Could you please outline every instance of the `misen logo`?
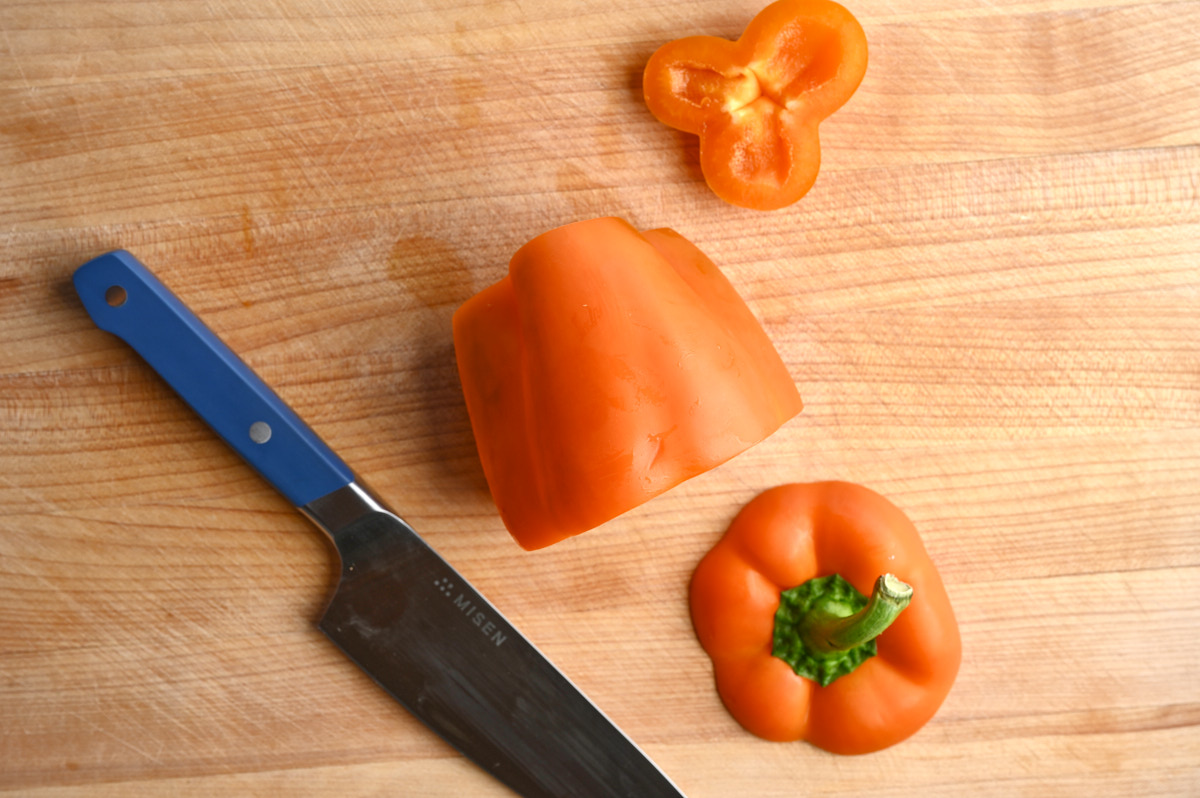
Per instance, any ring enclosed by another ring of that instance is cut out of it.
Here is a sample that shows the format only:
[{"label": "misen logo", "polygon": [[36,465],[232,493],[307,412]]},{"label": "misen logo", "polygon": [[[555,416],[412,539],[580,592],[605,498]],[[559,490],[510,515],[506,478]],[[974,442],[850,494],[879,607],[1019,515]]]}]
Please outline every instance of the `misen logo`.
[{"label": "misen logo", "polygon": [[488,617],[485,613],[479,610],[471,599],[465,596],[460,592],[455,596],[454,585],[447,577],[437,579],[433,584],[444,596],[451,599],[456,607],[460,611],[497,647],[503,644],[507,639],[507,635],[493,622]]}]

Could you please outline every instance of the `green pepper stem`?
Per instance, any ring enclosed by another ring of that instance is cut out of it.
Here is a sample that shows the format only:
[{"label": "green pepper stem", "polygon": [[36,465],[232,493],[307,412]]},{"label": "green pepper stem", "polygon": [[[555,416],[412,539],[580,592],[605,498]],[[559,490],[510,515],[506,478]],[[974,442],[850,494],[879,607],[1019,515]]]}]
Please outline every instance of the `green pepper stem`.
[{"label": "green pepper stem", "polygon": [[833,653],[845,651],[872,641],[890,626],[911,601],[913,594],[913,588],[892,574],[884,574],[877,579],[865,607],[850,615],[841,615],[836,612],[836,605],[816,606],[807,616],[798,632],[805,645],[817,653]]}]

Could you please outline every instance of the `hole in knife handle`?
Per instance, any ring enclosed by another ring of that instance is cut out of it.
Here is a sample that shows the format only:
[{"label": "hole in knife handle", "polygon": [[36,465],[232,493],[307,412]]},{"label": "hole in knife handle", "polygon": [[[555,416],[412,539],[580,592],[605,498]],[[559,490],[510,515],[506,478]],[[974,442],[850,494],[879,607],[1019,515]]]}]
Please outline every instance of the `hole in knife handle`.
[{"label": "hole in knife handle", "polygon": [[127,297],[127,292],[121,285],[113,285],[106,290],[105,295],[105,300],[107,304],[113,307],[119,307],[126,303]]}]

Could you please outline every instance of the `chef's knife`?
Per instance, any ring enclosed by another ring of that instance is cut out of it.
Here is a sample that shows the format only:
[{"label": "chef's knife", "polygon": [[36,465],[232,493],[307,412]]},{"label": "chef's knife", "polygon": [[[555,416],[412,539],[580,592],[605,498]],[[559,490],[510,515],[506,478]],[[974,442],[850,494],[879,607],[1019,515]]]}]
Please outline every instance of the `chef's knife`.
[{"label": "chef's knife", "polygon": [[341,578],[318,627],[344,652],[405,707],[477,764],[526,798],[682,798],[682,794],[662,771],[484,598],[360,481],[302,420],[144,266],[126,251],[114,251],[83,264],[74,274],[75,288],[96,324],[130,344],[222,438],[331,538],[341,558]]}]

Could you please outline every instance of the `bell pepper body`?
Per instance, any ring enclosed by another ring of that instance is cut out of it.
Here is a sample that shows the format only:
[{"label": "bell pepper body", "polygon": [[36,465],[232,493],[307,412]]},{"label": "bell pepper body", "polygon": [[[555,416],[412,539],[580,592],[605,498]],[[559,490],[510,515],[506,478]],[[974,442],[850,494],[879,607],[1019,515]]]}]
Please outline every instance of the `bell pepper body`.
[{"label": "bell pepper body", "polygon": [[541,548],[604,523],[684,481],[710,469],[759,442],[802,409],[799,393],[785,366],[757,319],[717,267],[695,246],[670,229],[639,232],[621,219],[602,218],[558,228],[529,241],[511,259],[508,276],[469,299],[453,315],[454,343],[462,386],[483,470],[503,522],[519,544],[528,549]]}]

